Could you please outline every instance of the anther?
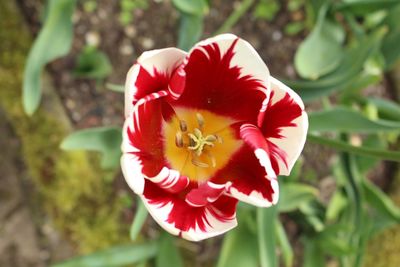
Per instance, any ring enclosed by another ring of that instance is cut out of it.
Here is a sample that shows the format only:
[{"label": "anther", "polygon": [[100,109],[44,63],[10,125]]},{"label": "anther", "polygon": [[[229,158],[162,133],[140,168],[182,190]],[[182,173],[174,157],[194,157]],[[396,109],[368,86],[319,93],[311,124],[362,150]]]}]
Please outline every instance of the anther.
[{"label": "anther", "polygon": [[200,113],[196,113],[196,116],[198,124],[200,129],[202,130],[204,125],[204,118]]},{"label": "anther", "polygon": [[179,122],[180,129],[182,132],[186,132],[187,130],[187,125],[185,121],[181,120]]},{"label": "anther", "polygon": [[209,142],[213,142],[217,141],[217,136],[215,135],[210,135],[206,136],[205,140]]},{"label": "anther", "polygon": [[182,146],[183,148],[183,139],[182,134],[181,132],[177,132],[175,138],[175,142],[176,146],[181,148]]}]

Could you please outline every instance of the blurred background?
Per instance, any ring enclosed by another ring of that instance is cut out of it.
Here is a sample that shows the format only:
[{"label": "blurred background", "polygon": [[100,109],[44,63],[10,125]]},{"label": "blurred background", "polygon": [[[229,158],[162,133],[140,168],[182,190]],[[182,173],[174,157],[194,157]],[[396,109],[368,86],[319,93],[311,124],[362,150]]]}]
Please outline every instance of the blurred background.
[{"label": "blurred background", "polygon": [[[189,266],[245,267],[303,266],[310,267],[332,266],[398,267],[400,258],[400,175],[399,171],[400,93],[400,0],[394,0],[228,0],[0,0],[0,267],[145,266],[170,267]],[[124,105],[123,90],[126,73],[143,51],[167,47],[178,47],[188,51],[197,41],[224,32],[231,32],[250,42],[268,66],[272,75],[281,79],[301,95],[310,117],[310,132],[303,154],[289,177],[280,177],[281,197],[279,204],[272,209],[258,209],[244,205],[238,207],[238,228],[223,236],[195,243],[168,236],[152,219],[126,184],[119,167],[120,147]]]}]

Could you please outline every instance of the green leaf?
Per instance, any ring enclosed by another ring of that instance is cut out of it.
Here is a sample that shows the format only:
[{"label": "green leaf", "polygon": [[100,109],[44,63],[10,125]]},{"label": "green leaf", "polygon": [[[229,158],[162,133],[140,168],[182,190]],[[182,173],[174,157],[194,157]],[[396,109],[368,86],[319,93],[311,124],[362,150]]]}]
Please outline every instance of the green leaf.
[{"label": "green leaf", "polygon": [[215,35],[222,34],[220,33],[230,32],[232,28],[249,9],[252,5],[254,1],[255,0],[242,0],[240,4],[236,6],[234,10],[224,22],[221,26],[214,34]]},{"label": "green leaf", "polygon": [[203,18],[202,16],[190,15],[183,13],[181,13],[181,14],[178,39],[178,47],[186,51],[190,51],[188,50],[197,42],[198,42],[202,34],[203,30]]},{"label": "green leaf", "polygon": [[345,12],[350,12],[356,15],[365,15],[369,14],[378,10],[391,8],[400,3],[399,2],[398,0],[348,0],[338,4],[335,9],[338,11]]},{"label": "green leaf", "polygon": [[294,253],[291,245],[289,241],[288,237],[282,224],[279,219],[278,217],[275,224],[275,234],[276,234],[279,245],[282,252],[283,260],[285,264],[285,267],[292,267],[293,265]]},{"label": "green leaf", "polygon": [[161,235],[159,243],[159,252],[157,253],[156,260],[156,267],[164,267],[168,266],[175,267],[182,267],[184,266],[182,256],[181,256],[179,251],[174,242],[174,238],[169,234],[167,232],[163,232]]},{"label": "green leaf", "polygon": [[379,158],[383,160],[388,160],[400,162],[400,152],[394,151],[383,150],[366,147],[362,147],[354,146],[350,145],[346,142],[334,140],[311,134],[308,134],[307,137],[308,142],[314,143],[327,146],[337,150],[357,155]]},{"label": "green leaf", "polygon": [[277,212],[276,205],[268,208],[257,208],[258,242],[259,252],[261,267],[277,267],[278,263],[276,255],[276,247],[275,226],[277,219]]},{"label": "green leaf", "polygon": [[304,238],[303,240],[304,246],[303,267],[320,267],[325,266],[325,261],[324,256],[321,249],[317,243],[312,239],[308,238]]},{"label": "green leaf", "polygon": [[[259,257],[257,239],[257,235],[248,228],[248,224],[244,223],[239,223],[237,227],[226,234],[223,241],[222,247],[218,261],[217,267],[244,267],[242,266],[251,267],[259,267]],[[250,216],[250,212],[243,209],[239,209],[238,212],[238,221],[240,222],[245,220],[246,216]]]},{"label": "green leaf", "polygon": [[306,103],[319,98],[344,89],[352,83],[359,75],[362,70],[365,63],[370,56],[379,48],[381,39],[386,34],[386,28],[381,28],[362,39],[357,44],[357,45],[347,49],[345,52],[343,60],[339,67],[336,70],[320,79],[315,81],[307,81],[303,80],[295,81],[284,80],[284,83],[298,92],[302,99]]},{"label": "green leaf", "polygon": [[136,239],[142,228],[145,222],[148,215],[147,209],[146,208],[139,196],[137,199],[137,207],[134,219],[131,225],[130,230],[130,238],[132,241],[136,240]]},{"label": "green leaf", "polygon": [[119,166],[119,164],[121,153],[120,147],[122,142],[122,136],[121,129],[117,127],[100,127],[96,128],[93,128],[77,131],[71,134],[65,138],[61,144],[61,148],[65,150],[87,150],[101,152],[102,154],[102,167],[107,168],[113,168]]},{"label": "green leaf", "polygon": [[335,224],[327,227],[314,238],[321,249],[327,254],[339,257],[350,254],[350,253],[355,251],[348,243],[347,238],[341,238],[337,235],[341,231],[349,232],[347,231],[351,230],[345,225],[341,225]]},{"label": "green leaf", "polygon": [[106,83],[106,88],[110,90],[115,92],[124,93],[125,91],[125,86],[123,85],[108,83]]},{"label": "green leaf", "polygon": [[301,183],[297,183],[293,182],[294,183],[282,183],[280,186],[280,199],[278,203],[278,210],[281,212],[288,212],[293,211],[297,209],[305,202],[307,202],[315,198],[318,194],[318,190],[315,188]]},{"label": "green leaf", "polygon": [[373,133],[387,131],[400,131],[400,123],[391,121],[383,120],[378,120],[372,121],[367,118],[359,113],[349,109],[342,107],[337,107],[332,109],[316,112],[309,113],[309,131],[326,132],[344,132],[349,133],[353,132],[364,133]]},{"label": "green leaf", "polygon": [[300,45],[298,50],[296,51],[294,63],[297,71],[302,78],[315,80],[337,68],[341,62],[343,57],[343,53],[340,40],[341,42],[342,37],[338,35],[337,27],[333,26],[326,21],[325,18],[327,8],[326,4],[320,11],[317,24],[308,37]]},{"label": "green leaf", "polygon": [[326,213],[326,217],[327,221],[332,221],[337,219],[344,208],[348,205],[348,201],[344,194],[343,195],[342,190],[336,190],[329,203],[327,209]]},{"label": "green leaf", "polygon": [[389,28],[389,32],[383,40],[382,45],[382,52],[385,58],[386,64],[386,69],[391,69],[400,58],[400,46],[398,45],[400,41],[400,27],[399,23],[400,9],[400,4],[394,8],[388,10],[388,15],[385,21],[386,24]]},{"label": "green leaf", "polygon": [[70,50],[73,34],[73,27],[71,18],[76,6],[76,0],[48,0],[48,14],[43,26],[30,51],[28,56],[24,73],[23,88],[23,107],[25,112],[29,115],[31,115],[35,112],[39,105],[41,97],[41,74],[45,65],[53,60],[66,55]]},{"label": "green leaf", "polygon": [[363,103],[369,103],[375,106],[378,110],[379,116],[386,119],[395,120],[400,120],[400,105],[396,103],[395,102],[380,98],[376,98],[370,97],[371,98],[367,98],[361,99],[362,104]]},{"label": "green leaf", "polygon": [[90,46],[86,46],[80,53],[77,60],[77,64],[73,72],[75,76],[96,79],[103,79],[107,77],[112,71],[112,67],[107,55],[100,51],[96,47]]},{"label": "green leaf", "polygon": [[156,243],[152,242],[153,243],[136,244],[117,246],[98,252],[84,256],[79,257],[68,260],[64,262],[52,265],[52,267],[120,267],[140,262],[154,257],[158,251],[158,247]]},{"label": "green leaf", "polygon": [[366,179],[364,179],[362,184],[367,202],[375,208],[378,213],[395,221],[400,223],[400,208],[396,206],[390,198],[376,186]]},{"label": "green leaf", "polygon": [[172,0],[173,3],[178,10],[182,13],[184,13],[188,15],[200,16],[205,15],[208,11],[208,4],[206,0]]}]

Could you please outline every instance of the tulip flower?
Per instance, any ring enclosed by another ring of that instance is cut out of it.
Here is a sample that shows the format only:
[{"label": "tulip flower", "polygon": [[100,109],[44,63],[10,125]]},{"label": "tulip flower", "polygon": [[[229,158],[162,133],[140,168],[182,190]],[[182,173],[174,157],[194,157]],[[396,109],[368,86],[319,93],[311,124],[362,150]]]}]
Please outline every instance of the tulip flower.
[{"label": "tulip flower", "polygon": [[249,43],[231,34],[224,34],[199,42],[187,53],[176,48],[159,49],[143,53],[128,72],[125,93],[125,122],[124,126],[121,164],[124,176],[131,189],[140,196],[150,214],[166,231],[189,240],[197,241],[224,233],[237,225],[236,214],[237,201],[241,201],[260,207],[269,207],[277,203],[279,195],[277,175],[288,175],[304,146],[308,124],[303,102],[296,93],[271,75],[265,63]]}]

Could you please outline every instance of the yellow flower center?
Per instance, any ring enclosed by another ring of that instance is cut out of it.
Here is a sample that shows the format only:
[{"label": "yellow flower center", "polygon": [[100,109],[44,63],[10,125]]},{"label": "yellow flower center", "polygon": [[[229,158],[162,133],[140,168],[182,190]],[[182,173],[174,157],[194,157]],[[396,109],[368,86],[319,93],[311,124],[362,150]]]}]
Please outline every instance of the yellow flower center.
[{"label": "yellow flower center", "polygon": [[176,108],[175,111],[177,115],[172,118],[169,123],[165,123],[163,127],[165,150],[166,157],[172,168],[178,170],[181,174],[186,176],[193,181],[204,181],[212,177],[215,172],[225,166],[228,162],[230,158],[242,145],[242,141],[235,138],[232,130],[229,126],[234,122],[232,119],[203,110],[194,110],[182,108]]}]

